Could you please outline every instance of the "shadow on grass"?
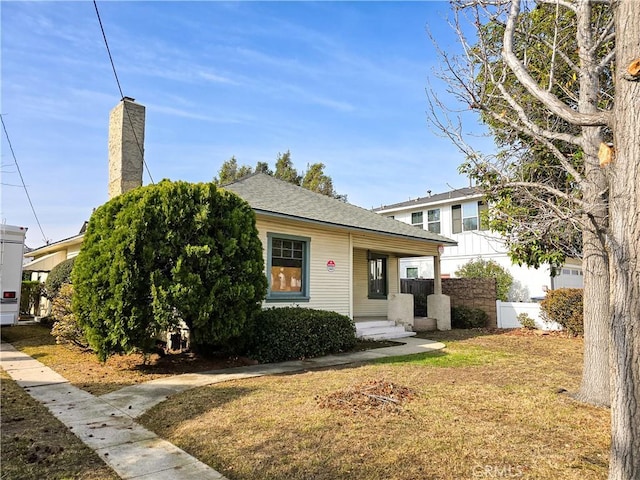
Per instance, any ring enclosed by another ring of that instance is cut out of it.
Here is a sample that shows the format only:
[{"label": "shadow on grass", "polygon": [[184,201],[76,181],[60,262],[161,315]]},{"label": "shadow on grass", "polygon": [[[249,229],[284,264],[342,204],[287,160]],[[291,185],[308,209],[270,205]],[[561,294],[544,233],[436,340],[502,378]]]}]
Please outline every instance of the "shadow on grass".
[{"label": "shadow on grass", "polygon": [[212,409],[221,408],[226,404],[231,403],[255,392],[258,388],[232,385],[214,384],[193,389],[174,396],[152,408],[141,416],[139,420],[144,426],[159,434],[166,435],[168,430],[178,427],[183,423],[205,414]]},{"label": "shadow on grass", "polygon": [[513,330],[511,329],[492,329],[483,328],[479,329],[454,329],[441,331],[437,330],[433,331],[418,332],[416,337],[419,338],[434,340],[442,342],[453,341],[461,341],[486,336],[491,336],[507,334]]}]

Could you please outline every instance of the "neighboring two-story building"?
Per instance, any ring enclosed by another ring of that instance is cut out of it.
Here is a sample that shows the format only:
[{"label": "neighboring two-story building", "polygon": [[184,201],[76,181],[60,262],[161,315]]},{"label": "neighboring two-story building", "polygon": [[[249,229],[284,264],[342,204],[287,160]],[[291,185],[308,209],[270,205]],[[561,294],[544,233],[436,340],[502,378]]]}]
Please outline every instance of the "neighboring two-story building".
[{"label": "neighboring two-story building", "polygon": [[[455,277],[455,271],[464,264],[475,259],[494,260],[509,271],[515,279],[510,300],[526,301],[543,297],[548,289],[565,287],[582,288],[583,282],[581,262],[577,259],[571,259],[559,271],[557,276],[552,277],[550,265],[544,265],[537,269],[514,265],[509,258],[505,244],[500,234],[487,230],[483,224],[481,212],[488,209],[481,193],[473,188],[464,188],[448,192],[424,197],[374,209],[375,212],[452,239],[457,242],[457,246],[447,247],[441,257],[441,273],[444,278]],[[405,278],[433,278],[433,257],[400,259],[400,277]]]}]

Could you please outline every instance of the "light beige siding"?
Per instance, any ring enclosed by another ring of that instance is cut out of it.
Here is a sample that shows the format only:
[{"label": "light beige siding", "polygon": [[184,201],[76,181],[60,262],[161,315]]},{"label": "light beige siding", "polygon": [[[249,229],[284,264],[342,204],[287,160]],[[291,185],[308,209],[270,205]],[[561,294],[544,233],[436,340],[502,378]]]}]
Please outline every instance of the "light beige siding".
[{"label": "light beige siding", "polygon": [[[355,247],[353,256],[354,260],[354,317],[387,317],[387,299],[372,299],[368,298],[368,261],[367,250]],[[390,254],[387,261],[388,293],[395,293],[399,292],[398,264],[398,258]]]},{"label": "light beige siding", "polygon": [[[290,306],[294,304],[304,307],[334,311],[351,317],[349,287],[349,277],[351,257],[350,253],[349,234],[345,231],[325,229],[311,225],[266,217],[258,216],[257,223],[260,239],[263,243],[265,255],[265,266],[267,262],[267,233],[292,235],[310,238],[310,260],[309,301],[297,303],[293,302],[265,302],[264,307],[273,307]],[[336,263],[334,271],[329,271],[326,264],[330,260]]]}]

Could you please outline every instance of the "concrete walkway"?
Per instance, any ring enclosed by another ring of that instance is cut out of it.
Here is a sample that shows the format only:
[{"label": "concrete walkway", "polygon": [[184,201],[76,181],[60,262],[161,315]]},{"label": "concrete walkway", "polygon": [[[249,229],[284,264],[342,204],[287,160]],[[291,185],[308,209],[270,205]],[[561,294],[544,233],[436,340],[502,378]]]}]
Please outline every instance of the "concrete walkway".
[{"label": "concrete walkway", "polygon": [[151,408],[174,394],[196,387],[233,380],[300,371],[361,362],[380,358],[428,352],[445,348],[442,343],[416,338],[404,338],[403,345],[358,352],[326,356],[313,359],[233,368],[193,374],[183,374],[131,386],[97,397],[72,385],[62,376],[7,343],[0,343],[0,366],[28,393],[43,404],[82,441],[91,448],[123,479],[158,480],[174,480],[198,478],[198,480],[224,480],[223,475],[138,424],[135,419]]}]

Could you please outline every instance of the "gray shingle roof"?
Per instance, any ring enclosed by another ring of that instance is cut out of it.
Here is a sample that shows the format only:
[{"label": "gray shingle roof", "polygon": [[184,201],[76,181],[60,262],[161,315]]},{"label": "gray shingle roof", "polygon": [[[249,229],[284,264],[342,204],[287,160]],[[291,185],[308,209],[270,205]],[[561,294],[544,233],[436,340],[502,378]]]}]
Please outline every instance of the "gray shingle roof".
[{"label": "gray shingle roof", "polygon": [[479,195],[481,194],[480,190],[474,187],[467,187],[425,197],[421,197],[414,199],[390,205],[385,205],[372,210],[377,212],[406,207],[421,206],[470,196]]},{"label": "gray shingle roof", "polygon": [[428,241],[441,244],[456,245],[455,241],[450,239],[387,217],[348,203],[316,193],[262,173],[256,173],[224,186],[223,188],[235,193],[249,203],[252,208],[258,213],[362,231],[373,232],[405,238]]}]

